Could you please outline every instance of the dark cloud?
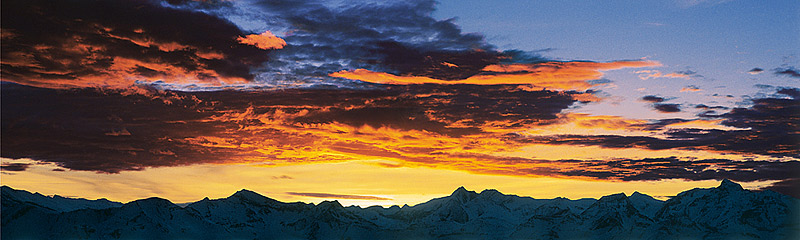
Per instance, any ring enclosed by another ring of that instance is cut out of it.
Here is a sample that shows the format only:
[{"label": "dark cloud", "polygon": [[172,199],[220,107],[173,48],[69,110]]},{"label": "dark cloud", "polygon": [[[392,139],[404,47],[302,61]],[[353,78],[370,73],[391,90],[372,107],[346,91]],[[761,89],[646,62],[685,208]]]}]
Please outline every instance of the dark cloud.
[{"label": "dark cloud", "polygon": [[726,110],[730,108],[723,106],[710,106],[703,104],[699,104],[694,107],[697,109],[703,109],[707,110],[712,109],[717,109]]},{"label": "dark cloud", "polygon": [[680,106],[680,104],[675,104],[657,103],[659,104],[654,104],[654,109],[660,112],[665,113],[670,113],[679,112],[681,111]]},{"label": "dark cloud", "polygon": [[[558,114],[576,101],[572,95],[579,92],[528,91],[505,85],[484,86],[468,85],[444,86],[435,84],[398,86],[369,90],[319,89],[268,91],[175,92],[140,89],[134,94],[124,90],[79,89],[63,90],[30,87],[9,83],[2,83],[2,156],[12,158],[29,158],[51,162],[68,169],[110,172],[142,169],[148,167],[173,166],[203,163],[221,163],[241,158],[256,158],[281,159],[281,156],[259,153],[245,146],[269,142],[289,152],[317,146],[317,141],[325,138],[312,133],[319,124],[342,124],[356,128],[363,126],[425,132],[447,136],[462,136],[466,134],[481,134],[486,123],[499,128],[514,128],[549,123],[556,119]],[[335,150],[336,142],[327,142],[323,148]],[[339,134],[334,131],[316,134]],[[371,152],[386,151],[377,148]]]},{"label": "dark cloud", "polygon": [[[742,128],[740,130],[699,129],[687,128],[666,131],[667,139],[643,136],[592,135],[594,136],[566,135],[543,137],[524,138],[520,141],[553,144],[595,145],[613,148],[628,148],[635,147],[653,149],[667,149],[678,148],[702,150],[711,150],[764,155],[780,157],[800,157],[800,103],[800,99],[794,97],[790,99],[784,98],[767,97],[763,98],[752,99],[753,106],[746,108],[734,108],[730,112],[718,115],[706,114],[700,114],[706,117],[723,119],[722,124],[731,127]],[[795,88],[782,88],[779,92],[790,96],[799,90]]]},{"label": "dark cloud", "polygon": [[480,73],[482,69],[488,65],[500,62],[500,53],[492,52],[471,50],[463,51],[423,51],[407,47],[397,42],[391,42],[379,42],[376,51],[385,56],[380,64],[388,67],[394,70],[400,75],[423,76],[446,80],[452,80],[465,79],[476,74]]},{"label": "dark cloud", "polygon": [[793,67],[787,67],[783,68],[778,68],[774,69],[774,73],[777,75],[783,75],[796,78],[800,78],[800,71]]},{"label": "dark cloud", "polygon": [[675,157],[667,158],[626,159],[606,161],[568,161],[577,164],[574,168],[564,168],[558,173],[567,176],[575,176],[590,177],[600,179],[630,181],[649,181],[667,179],[706,180],[718,180],[727,179],[744,182],[778,180],[783,180],[764,188],[795,197],[800,196],[798,189],[800,182],[797,178],[800,174],[800,161],[779,162],[775,161],[738,161],[723,159],[706,159],[702,160],[682,159]]},{"label": "dark cloud", "polygon": [[[492,86],[460,85],[447,86],[432,84],[422,85],[392,86],[385,91],[374,92],[383,96],[365,96],[375,99],[368,104],[362,104],[334,109],[327,111],[309,114],[296,120],[306,123],[325,123],[335,121],[355,126],[368,125],[374,127],[387,126],[407,130],[423,130],[451,135],[474,134],[481,131],[478,127],[487,122],[502,121],[511,123],[507,127],[518,127],[555,120],[559,112],[575,102],[570,92],[534,91],[521,90],[514,86],[496,85]],[[457,122],[461,127],[450,127]]]},{"label": "dark cloud", "polygon": [[[284,83],[299,84],[312,84],[322,82],[341,85],[340,80],[327,77],[330,73],[344,70],[365,69],[405,76],[425,76],[448,80],[463,79],[476,74],[485,66],[505,59],[530,60],[539,59],[536,54],[517,51],[503,53],[495,50],[493,46],[486,43],[481,35],[462,32],[452,19],[438,20],[432,17],[436,1],[425,0],[361,2],[335,1],[280,1],[261,1],[250,4],[202,4],[190,1],[171,1],[178,8],[200,8],[208,12],[237,21],[244,15],[258,15],[260,21],[269,23],[265,30],[276,32],[288,32],[283,37],[287,44],[282,50],[271,52],[272,60],[260,72],[259,80],[267,84],[280,85]],[[243,7],[257,9],[257,13],[243,9]]]},{"label": "dark cloud", "polygon": [[[197,149],[181,140],[187,137],[233,126],[214,122],[204,123],[198,121],[208,117],[213,113],[201,113],[196,110],[200,105],[192,100],[179,95],[169,103],[159,99],[153,99],[147,96],[89,89],[59,90],[36,88],[7,83],[2,83],[2,127],[3,157],[16,158],[25,157],[53,162],[67,169],[109,172],[118,172],[124,170],[135,170],[153,166],[170,166],[191,164],[197,161],[217,161],[221,159],[204,157],[209,151]],[[129,134],[108,134],[125,130]]]},{"label": "dark cloud", "polygon": [[765,84],[754,84],[753,86],[757,88],[758,88],[766,90],[772,90],[776,87],[771,85]]},{"label": "dark cloud", "polygon": [[105,1],[80,1],[76,0],[54,1],[33,0],[29,1],[10,0],[2,2],[2,68],[3,80],[38,86],[78,86],[112,86],[125,87],[137,80],[148,81],[161,80],[169,82],[196,81],[217,83],[231,79],[252,80],[251,68],[266,61],[268,52],[249,45],[239,44],[236,37],[246,35],[233,24],[223,19],[203,13],[163,7],[158,1],[135,0]]},{"label": "dark cloud", "polygon": [[319,198],[342,199],[366,200],[390,201],[394,199],[388,198],[374,196],[354,195],[339,194],[319,193],[294,192],[286,192],[286,194],[297,196],[310,197]]},{"label": "dark cloud", "polygon": [[[762,188],[762,190],[771,190],[777,192],[800,199],[800,178],[791,178],[778,182],[774,183],[773,185]],[[800,173],[798,173],[792,177],[800,176]]]},{"label": "dark cloud", "polygon": [[775,93],[788,96],[794,99],[800,99],[800,89],[796,88],[781,88]]},{"label": "dark cloud", "polygon": [[657,103],[665,101],[666,100],[662,97],[655,96],[651,95],[648,95],[643,97],[640,99],[647,102],[656,103]]},{"label": "dark cloud", "polygon": [[4,170],[5,171],[25,171],[30,165],[31,164],[23,163],[5,163],[1,165],[0,164],[0,169]]},{"label": "dark cloud", "polygon": [[604,161],[578,161],[578,168],[560,172],[569,176],[588,176],[603,179],[612,179],[628,181],[658,180],[665,179],[706,180],[715,179],[728,179],[745,182],[772,180],[781,180],[796,177],[800,172],[800,161],[777,162],[773,161],[739,161],[723,159],[705,159],[701,160],[683,159],[675,157],[662,158],[627,159]]},{"label": "dark cloud", "polygon": [[748,71],[748,73],[754,75],[759,74],[765,71],[764,70],[764,69],[756,67],[757,68],[754,68]]}]

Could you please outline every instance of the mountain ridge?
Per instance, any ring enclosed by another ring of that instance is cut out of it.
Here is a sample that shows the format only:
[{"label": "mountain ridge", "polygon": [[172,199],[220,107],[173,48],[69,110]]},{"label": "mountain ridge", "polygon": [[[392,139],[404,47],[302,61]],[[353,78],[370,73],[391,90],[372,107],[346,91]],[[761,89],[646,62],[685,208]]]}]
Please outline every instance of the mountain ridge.
[{"label": "mountain ridge", "polygon": [[42,239],[67,237],[74,238],[124,239],[129,238],[170,239],[178,238],[207,239],[229,238],[238,239],[434,239],[460,239],[469,238],[492,239],[579,239],[648,238],[652,239],[691,238],[790,239],[800,236],[800,200],[773,192],[755,192],[744,189],[738,184],[724,179],[718,187],[687,190],[668,200],[662,201],[638,192],[628,195],[621,193],[613,194],[596,199],[537,199],[503,194],[497,190],[487,189],[479,193],[460,187],[448,196],[437,198],[412,206],[371,207],[343,206],[337,201],[326,201],[316,204],[298,202],[286,203],[243,189],[226,198],[201,200],[180,206],[163,198],[150,198],[108,205],[105,201],[81,199],[80,204],[58,204],[59,201],[76,201],[68,198],[47,197],[3,186],[2,197],[2,238],[12,239],[19,238]]}]

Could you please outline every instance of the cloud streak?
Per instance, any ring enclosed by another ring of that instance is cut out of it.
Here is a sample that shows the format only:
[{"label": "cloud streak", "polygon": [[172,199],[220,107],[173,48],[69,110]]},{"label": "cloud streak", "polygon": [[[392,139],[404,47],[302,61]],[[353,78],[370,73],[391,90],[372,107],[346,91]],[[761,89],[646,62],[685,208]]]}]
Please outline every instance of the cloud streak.
[{"label": "cloud streak", "polygon": [[320,193],[296,192],[287,192],[285,193],[294,196],[311,197],[315,198],[336,199],[342,199],[365,200],[389,201],[394,200],[391,198],[379,197],[375,196],[355,195],[340,194]]},{"label": "cloud streak", "polygon": [[[375,72],[364,69],[359,69],[351,71],[340,71],[329,75],[332,76],[373,83],[402,85],[413,84],[466,84],[487,85],[510,84],[527,84],[542,89],[555,89],[585,91],[594,86],[588,81],[603,78],[601,71],[632,67],[639,67],[656,66],[660,63],[649,61],[618,61],[609,63],[586,62],[550,62],[527,64],[512,64],[488,65],[480,72],[467,78],[459,80],[452,80],[438,79],[422,76],[399,76],[387,73]],[[455,69],[459,66],[450,66]]]},{"label": "cloud streak", "polygon": [[782,76],[786,76],[796,78],[800,78],[800,71],[799,71],[793,67],[787,67],[783,68],[778,68],[774,69],[774,73],[777,75]]}]

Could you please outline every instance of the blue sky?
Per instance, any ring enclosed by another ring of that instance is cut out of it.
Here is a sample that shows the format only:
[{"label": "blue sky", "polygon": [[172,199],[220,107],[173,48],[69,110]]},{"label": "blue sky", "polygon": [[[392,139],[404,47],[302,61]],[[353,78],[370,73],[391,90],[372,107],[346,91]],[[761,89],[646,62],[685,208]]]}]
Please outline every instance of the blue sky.
[{"label": "blue sky", "polygon": [[[643,80],[635,72],[643,69],[627,69],[608,72],[605,77],[614,82],[617,88],[603,88],[605,92],[625,99],[616,98],[618,105],[596,104],[580,110],[584,112],[612,114],[634,117],[658,117],[651,111],[630,111],[631,107],[635,108],[647,105],[633,100],[644,95],[659,95],[672,99],[673,103],[691,102],[731,106],[746,105],[745,99],[761,92],[774,92],[774,89],[757,88],[756,84],[793,87],[798,86],[797,78],[772,75],[771,69],[800,65],[800,1],[540,1],[468,1],[442,0],[433,15],[438,19],[455,18],[455,22],[465,32],[482,33],[490,43],[503,50],[517,49],[536,52],[548,58],[567,60],[607,61],[644,58],[661,62],[664,66],[652,68],[665,74],[680,71],[696,72],[697,76],[690,79],[654,78]],[[703,90],[696,92],[683,92],[679,90],[692,84]],[[756,75],[746,73],[753,68],[763,68],[766,72]],[[681,112],[670,115],[689,117],[693,112]],[[731,94],[736,98],[719,98]]]},{"label": "blue sky", "polygon": [[[534,197],[569,191],[577,198],[646,190],[650,194],[666,197],[689,188],[712,186],[724,178],[746,183],[747,188],[771,189],[799,197],[800,145],[800,1],[449,1],[418,0],[396,1],[316,0],[166,1],[157,0],[45,1],[6,0],[2,9],[2,152],[0,164],[4,184],[38,192],[131,199],[153,196],[190,200],[201,199],[211,185],[217,195],[248,187],[287,200],[315,200],[288,194],[292,192],[380,196],[391,200],[358,204],[402,204],[431,198],[425,194],[449,193],[458,186],[477,189],[488,188]],[[489,184],[486,176],[499,177]]]}]

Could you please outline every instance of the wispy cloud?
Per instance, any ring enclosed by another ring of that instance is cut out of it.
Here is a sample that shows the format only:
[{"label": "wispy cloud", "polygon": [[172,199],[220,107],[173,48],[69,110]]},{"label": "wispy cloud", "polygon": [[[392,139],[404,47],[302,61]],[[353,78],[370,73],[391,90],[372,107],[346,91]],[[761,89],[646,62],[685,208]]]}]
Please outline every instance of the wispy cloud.
[{"label": "wispy cloud", "polygon": [[[734,108],[728,113],[717,115],[707,115],[703,117],[721,119],[724,125],[741,129],[737,130],[681,129],[666,132],[666,139],[649,136],[624,136],[620,135],[586,136],[567,135],[547,137],[536,137],[525,141],[555,144],[595,145],[613,148],[621,148],[640,147],[650,149],[668,149],[679,148],[712,151],[725,151],[765,155],[779,157],[800,157],[800,151],[796,140],[798,131],[796,122],[800,119],[800,113],[796,109],[800,103],[800,94],[794,95],[795,91],[800,92],[793,88],[782,88],[777,92],[785,92],[790,98],[770,97],[751,99],[753,106],[746,108]],[[666,109],[668,112],[681,109]]]},{"label": "wispy cloud", "polygon": [[375,196],[357,195],[338,194],[322,193],[295,192],[286,192],[286,194],[297,196],[310,197],[316,198],[335,199],[342,199],[365,200],[391,201],[394,199],[390,198],[380,197]]},{"label": "wispy cloud", "polygon": [[695,85],[689,85],[685,87],[684,87],[679,91],[682,92],[696,92],[701,91],[703,90],[699,87]]},{"label": "wispy cloud", "polygon": [[688,79],[699,78],[704,77],[691,70],[681,71],[677,71],[670,73],[663,73],[658,70],[642,70],[635,72],[641,80],[645,80],[657,78],[677,78]]},{"label": "wispy cloud", "polygon": [[796,78],[800,78],[800,71],[793,67],[785,67],[781,68],[778,68],[774,69],[774,73],[777,75],[792,77]]},{"label": "wispy cloud", "polygon": [[711,6],[721,4],[732,1],[733,0],[675,0],[676,5],[679,7],[683,8],[687,8],[704,5],[708,5]]}]

